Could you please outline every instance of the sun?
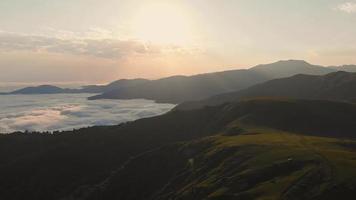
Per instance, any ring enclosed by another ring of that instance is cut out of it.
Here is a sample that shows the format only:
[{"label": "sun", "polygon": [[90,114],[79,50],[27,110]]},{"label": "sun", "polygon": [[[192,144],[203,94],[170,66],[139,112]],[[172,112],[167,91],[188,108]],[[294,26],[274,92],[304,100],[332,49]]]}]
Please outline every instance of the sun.
[{"label": "sun", "polygon": [[134,35],[139,39],[149,42],[163,44],[186,44],[191,42],[192,36],[192,29],[191,20],[186,10],[179,6],[180,5],[165,3],[146,5],[141,8],[134,19],[133,26]]}]

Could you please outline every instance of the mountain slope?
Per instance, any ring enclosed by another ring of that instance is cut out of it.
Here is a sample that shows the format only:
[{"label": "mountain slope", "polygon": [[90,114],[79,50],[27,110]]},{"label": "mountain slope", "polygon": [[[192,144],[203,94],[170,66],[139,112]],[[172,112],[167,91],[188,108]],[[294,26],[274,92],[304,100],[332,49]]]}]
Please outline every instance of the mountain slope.
[{"label": "mountain slope", "polygon": [[347,146],[356,145],[355,141],[296,135],[286,132],[262,129],[249,129],[243,134],[235,136],[225,136],[221,135],[175,145],[166,146],[139,156],[132,159],[123,167],[110,176],[101,187],[97,187],[88,199],[92,200],[101,199],[152,200],[177,199],[182,200],[205,199],[211,200],[254,199],[318,199],[322,200],[329,199],[353,199],[356,191],[353,187],[356,183],[356,176],[355,172],[356,162],[352,160],[355,155],[354,149]]},{"label": "mountain slope", "polygon": [[187,100],[196,100],[209,97],[214,94],[218,94],[224,92],[228,92],[238,90],[267,80],[265,77],[247,70],[238,70],[234,71],[230,71],[207,74],[192,76],[178,76],[160,79],[143,84],[135,87],[127,88],[123,88],[105,93],[104,94],[95,96],[88,99],[123,99],[142,98],[155,100],[158,102],[178,103]]},{"label": "mountain slope", "polygon": [[0,95],[13,94],[51,94],[72,93],[102,93],[126,87],[128,88],[149,82],[149,80],[145,79],[123,79],[112,82],[106,85],[92,85],[84,86],[80,89],[74,89],[62,88],[50,85],[42,85],[34,87],[28,87],[17,90],[7,93],[0,93]]},{"label": "mountain slope", "polygon": [[[102,189],[105,195],[115,195],[105,190],[110,191],[111,177],[124,176],[134,173],[139,177],[150,177],[156,162],[161,161],[166,163],[156,170],[155,183],[145,191],[151,192],[163,185],[167,185],[166,191],[160,190],[155,193],[164,199],[165,194],[173,197],[177,195],[167,191],[171,188],[183,188],[185,183],[196,180],[202,180],[197,177],[190,180],[189,176],[174,184],[168,178],[178,170],[183,169],[187,162],[187,157],[202,155],[211,150],[215,149],[220,150],[219,144],[215,147],[214,143],[204,143],[205,139],[209,140],[210,136],[223,137],[232,137],[244,134],[254,134],[256,129],[269,130],[273,132],[287,131],[293,134],[304,135],[324,136],[342,138],[354,138],[356,127],[354,120],[356,116],[356,106],[353,104],[323,101],[258,99],[189,111],[173,111],[164,115],[110,127],[95,127],[60,133],[51,134],[21,133],[0,136],[0,199],[82,199],[95,198],[96,194],[101,195]],[[123,181],[132,181],[131,184],[118,182],[120,187],[113,186],[113,190],[117,191],[121,186],[134,187],[127,190],[119,190],[126,193],[121,195],[133,195],[132,190],[136,194],[145,194],[143,188],[141,193],[138,180],[133,175],[131,179],[119,179]],[[269,157],[261,168],[262,174],[269,173],[269,168],[267,164],[277,164],[287,158],[281,154],[279,158]],[[195,148],[203,148],[202,151],[182,151],[186,154],[181,154],[179,145],[186,144],[194,144]],[[159,148],[165,148],[166,145],[174,145],[170,150],[162,149],[166,154],[159,157],[146,158],[152,152],[161,152]],[[208,167],[208,171],[215,169],[215,164],[220,166],[219,161],[210,165],[201,163],[198,165]],[[240,192],[246,192],[251,189],[258,189],[255,183],[246,188],[242,187]],[[252,147],[247,152],[253,153],[254,141],[244,143],[245,147]],[[139,160],[143,156],[142,162],[134,167],[129,167],[132,160]],[[217,189],[213,187],[204,187],[204,194],[211,193]],[[225,176],[215,176],[205,177],[221,182]],[[246,181],[254,183],[255,175],[244,176]],[[215,155],[219,158],[226,159],[231,157],[222,152]],[[221,173],[228,173],[230,168],[222,164]],[[261,146],[260,152],[268,151],[268,147]],[[130,173],[119,173],[121,169],[130,170]],[[307,155],[303,154],[302,161],[308,162]],[[272,175],[265,180],[271,180],[279,175]],[[214,161],[213,157],[207,157],[207,161]],[[230,183],[238,184],[238,178]],[[173,159],[178,158],[167,163],[165,159]],[[223,145],[229,145],[230,138]],[[201,141],[195,144],[194,140]],[[266,139],[266,143],[272,142]]]},{"label": "mountain slope", "polygon": [[129,87],[131,87],[147,83],[150,81],[146,79],[121,79],[110,83],[109,84],[100,86],[96,85],[83,86],[83,87],[81,90],[81,92],[92,93],[100,93],[109,92],[113,90]]},{"label": "mountain slope", "polygon": [[246,98],[265,97],[286,97],[302,99],[324,99],[346,101],[354,101],[356,98],[356,73],[341,72],[341,71],[322,76],[304,75],[296,75],[292,77],[273,80],[253,86],[247,89],[235,92],[218,95],[201,101],[191,102],[187,102],[177,106],[175,109],[194,109],[206,106],[217,105],[224,103]]},{"label": "mountain slope", "polygon": [[43,86],[26,88],[12,92],[11,94],[42,94],[65,93],[100,93],[100,94],[89,98],[90,100],[101,99],[128,99],[143,98],[165,103],[181,103],[187,101],[194,101],[204,99],[219,94],[245,89],[256,84],[277,78],[282,78],[292,76],[297,74],[324,75],[331,72],[335,72],[339,70],[348,71],[355,71],[356,67],[351,65],[347,66],[333,67],[324,67],[310,64],[304,61],[294,60],[286,60],[269,64],[259,65],[247,70],[235,70],[187,76],[176,76],[164,78],[156,80],[136,79],[124,79],[113,82],[107,85],[96,85],[84,86],[80,89],[64,89],[53,86],[47,86],[47,90]]},{"label": "mountain slope", "polygon": [[[237,119],[229,123],[219,135],[162,147],[139,155],[131,159],[121,167],[114,172],[103,182],[92,187],[88,200],[105,199],[125,199],[129,200],[152,199],[177,199],[182,200],[205,199],[213,200],[240,199],[332,199],[339,198],[352,200],[356,192],[353,186],[356,184],[356,162],[351,161],[355,155],[354,148],[356,144],[354,140],[342,140],[331,138],[305,136],[263,127],[276,127],[286,126],[296,131],[301,124],[309,121],[308,128],[320,129],[321,125],[314,120],[323,115],[326,121],[331,116],[321,111],[326,108],[331,108],[333,113],[341,113],[346,107],[340,110],[332,110],[335,108],[345,104],[341,103],[317,101],[265,100],[251,100],[221,107],[225,116]],[[338,116],[329,120],[334,122],[345,117]],[[344,125],[334,124],[336,128]],[[348,131],[353,133],[354,127]],[[356,106],[348,104],[350,108]],[[352,122],[351,117],[347,121]],[[269,125],[269,121],[275,121]]]},{"label": "mountain slope", "polygon": [[50,94],[67,93],[71,93],[75,91],[63,89],[55,86],[49,85],[40,85],[42,86],[33,87],[29,87],[17,90],[9,93],[10,94],[46,94]]},{"label": "mountain slope", "polygon": [[340,71],[351,72],[356,72],[356,65],[344,65],[340,66],[334,66],[328,67],[334,70]]},{"label": "mountain slope", "polygon": [[247,70],[235,70],[223,72],[219,72],[199,75],[186,77],[182,76],[171,77],[152,81],[135,87],[118,89],[89,98],[90,99],[123,99],[142,98],[155,100],[159,102],[178,103],[189,101],[200,100],[215,95],[240,90],[259,83],[272,79],[292,76],[298,74],[323,75],[340,70],[352,70],[352,67],[329,68],[310,64],[304,61],[294,60],[289,60],[285,61],[279,61],[275,63],[260,65]]}]

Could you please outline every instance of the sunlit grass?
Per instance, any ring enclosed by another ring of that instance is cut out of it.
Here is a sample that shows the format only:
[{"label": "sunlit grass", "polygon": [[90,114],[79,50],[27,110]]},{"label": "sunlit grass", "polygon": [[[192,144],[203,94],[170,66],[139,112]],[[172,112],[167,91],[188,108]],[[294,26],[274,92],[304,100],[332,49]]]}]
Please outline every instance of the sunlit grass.
[{"label": "sunlit grass", "polygon": [[[356,155],[355,150],[342,144],[356,145],[356,141],[322,137],[308,136],[270,129],[259,127],[250,127],[237,123],[236,125],[245,130],[242,134],[229,136],[223,134],[202,139],[193,143],[197,146],[200,143],[210,144],[208,149],[203,154],[203,159],[200,157],[201,171],[207,170],[204,168],[210,168],[202,178],[198,179],[192,184],[200,190],[205,191],[205,190],[214,191],[208,196],[212,199],[222,199],[235,193],[241,197],[265,200],[282,198],[282,196],[294,195],[304,190],[311,190],[311,194],[306,195],[317,195],[321,194],[335,185],[348,184],[352,184],[356,179]],[[222,179],[225,180],[224,187],[218,186]],[[220,156],[222,158],[216,163],[211,161]],[[239,193],[241,187],[243,192]],[[244,160],[238,164],[239,160]]]}]

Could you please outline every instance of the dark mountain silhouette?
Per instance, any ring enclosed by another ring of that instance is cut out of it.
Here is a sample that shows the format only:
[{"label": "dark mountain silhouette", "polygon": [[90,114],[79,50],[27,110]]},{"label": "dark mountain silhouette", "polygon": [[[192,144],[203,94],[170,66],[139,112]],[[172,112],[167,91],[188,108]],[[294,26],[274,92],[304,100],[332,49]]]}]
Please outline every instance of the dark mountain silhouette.
[{"label": "dark mountain silhouette", "polygon": [[289,60],[285,61],[281,61],[271,64],[259,65],[248,70],[236,70],[198,75],[186,77],[184,76],[178,76],[161,79],[149,82],[148,83],[129,88],[123,88],[104,93],[90,98],[88,99],[123,99],[142,98],[155,100],[159,102],[178,103],[185,101],[190,101],[203,99],[215,95],[240,90],[265,81],[277,78],[289,77],[298,74],[323,75],[340,70],[348,70],[352,71],[355,68],[351,67],[330,68],[310,64],[304,61],[294,60]]},{"label": "dark mountain silhouette", "polygon": [[356,73],[341,72],[341,71],[321,76],[311,75],[297,75],[287,78],[277,79],[253,86],[247,89],[235,92],[223,94],[211,97],[205,100],[193,102],[187,102],[177,106],[175,109],[191,109],[220,104],[246,98],[263,97],[286,97],[302,99],[324,99],[344,101],[352,101],[356,100]]},{"label": "dark mountain silhouette", "polygon": [[108,92],[113,90],[122,88],[127,87],[127,88],[142,84],[149,82],[149,80],[143,79],[120,79],[122,80],[115,81],[106,85],[92,85],[84,86],[80,89],[74,89],[62,88],[50,85],[44,85],[33,87],[28,87],[11,92],[7,93],[0,93],[0,94],[4,95],[5,94],[51,94],[72,93],[99,93]]},{"label": "dark mountain silhouette", "polygon": [[100,93],[109,92],[113,90],[124,88],[128,87],[127,88],[135,86],[142,84],[148,83],[150,81],[146,79],[121,79],[110,83],[109,84],[100,86],[101,85],[95,85],[83,86],[83,89],[82,87],[81,92],[92,93]]},{"label": "dark mountain silhouette", "polygon": [[314,100],[272,99],[255,99],[189,111],[173,111],[161,116],[129,122],[118,126],[88,128],[51,134],[25,133],[17,133],[0,136],[0,199],[7,199],[133,199],[237,199],[255,199],[267,194],[277,200],[282,196],[286,199],[331,199],[336,195],[343,199],[356,193],[352,186],[355,180],[356,163],[351,158],[355,157],[354,143],[356,124],[356,105],[348,103]]},{"label": "dark mountain silhouette", "polygon": [[206,98],[212,95],[230,91],[238,90],[267,80],[267,78],[256,73],[246,70],[235,70],[233,71],[229,71],[191,76],[175,76],[152,81],[133,87],[127,87],[115,90],[89,98],[90,100],[103,98],[106,99],[125,99],[142,98],[154,100],[158,102],[178,103],[187,100],[199,99]]},{"label": "dark mountain silhouette", "polygon": [[336,70],[336,69],[329,68],[321,66],[315,65],[310,64],[305,61],[299,60],[287,60],[285,61],[279,61],[274,63],[268,64],[259,65],[250,69],[252,71],[254,71],[264,75],[270,78],[271,79],[287,77],[292,76],[298,74],[319,75],[322,75],[337,71]]},{"label": "dark mountain silhouette", "polygon": [[298,74],[323,75],[340,70],[345,71],[355,71],[356,66],[324,67],[310,64],[304,61],[294,60],[287,60],[270,64],[260,65],[247,70],[235,70],[203,74],[191,76],[175,76],[156,80],[136,79],[128,80],[124,79],[113,82],[107,85],[100,86],[97,85],[85,86],[81,89],[64,89],[51,86],[44,90],[43,86],[26,88],[12,92],[12,94],[42,94],[65,93],[100,93],[100,94],[89,98],[90,100],[101,99],[128,99],[143,98],[166,103],[181,103],[185,101],[192,101],[201,100],[219,94],[245,89],[256,84],[277,78],[289,77]]},{"label": "dark mountain silhouette", "polygon": [[50,94],[67,93],[74,93],[75,91],[76,90],[65,89],[58,87],[50,85],[42,85],[40,86],[32,87],[28,87],[11,92],[8,94]]},{"label": "dark mountain silhouette", "polygon": [[328,67],[334,70],[340,71],[351,72],[356,72],[356,65],[344,65],[340,66],[334,66]]}]

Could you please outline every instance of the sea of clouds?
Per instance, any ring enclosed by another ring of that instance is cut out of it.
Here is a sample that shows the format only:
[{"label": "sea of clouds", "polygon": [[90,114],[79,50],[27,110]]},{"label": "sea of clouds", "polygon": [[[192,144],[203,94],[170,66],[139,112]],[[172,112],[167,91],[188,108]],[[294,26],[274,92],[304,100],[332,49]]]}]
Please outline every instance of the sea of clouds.
[{"label": "sea of clouds", "polygon": [[91,94],[56,94],[54,95],[8,95],[0,96],[0,133],[10,133],[16,131],[45,131],[68,130],[97,125],[113,125],[142,118],[150,117],[166,113],[175,106],[171,104],[158,104],[153,101],[140,99],[134,100],[104,100],[88,101],[86,98]]}]

